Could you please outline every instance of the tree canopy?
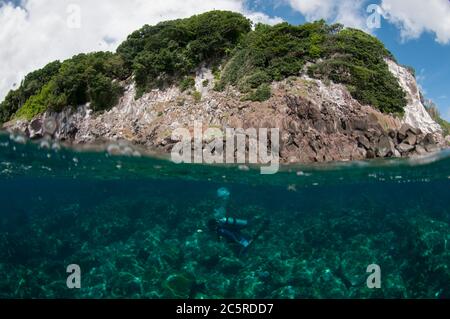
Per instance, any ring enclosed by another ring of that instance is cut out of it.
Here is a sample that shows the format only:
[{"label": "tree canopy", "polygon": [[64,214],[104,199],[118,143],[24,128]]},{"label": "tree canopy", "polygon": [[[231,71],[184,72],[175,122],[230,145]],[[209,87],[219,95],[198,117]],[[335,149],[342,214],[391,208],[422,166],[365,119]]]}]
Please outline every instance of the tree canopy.
[{"label": "tree canopy", "polygon": [[251,29],[251,22],[240,14],[221,11],[213,11],[186,19],[163,22],[153,26],[146,26],[130,35],[126,41],[118,48],[117,52],[124,60],[129,69],[133,71],[138,89],[141,93],[161,83],[172,82],[192,73],[199,64],[203,62],[213,63],[219,61],[228,54]]},{"label": "tree canopy", "polygon": [[255,93],[272,81],[278,81],[290,76],[299,75],[308,61],[311,65],[308,70],[309,75],[317,79],[329,80],[347,85],[354,98],[365,104],[370,104],[384,112],[401,113],[406,105],[405,94],[398,83],[397,79],[391,74],[384,60],[386,58],[394,59],[392,55],[377,38],[355,29],[343,29],[342,24],[328,25],[323,20],[298,26],[293,26],[287,23],[271,26],[260,24],[242,40],[235,50],[221,75],[221,79],[216,88],[221,91],[226,85],[236,85],[243,93],[247,93],[247,99],[254,100]]}]

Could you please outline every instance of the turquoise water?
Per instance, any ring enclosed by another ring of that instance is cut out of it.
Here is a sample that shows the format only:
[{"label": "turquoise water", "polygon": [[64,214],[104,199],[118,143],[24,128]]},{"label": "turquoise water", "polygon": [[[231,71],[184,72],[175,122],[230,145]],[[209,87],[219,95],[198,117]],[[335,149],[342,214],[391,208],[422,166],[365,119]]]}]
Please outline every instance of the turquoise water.
[{"label": "turquoise water", "polygon": [[[30,143],[16,143],[6,135],[0,135],[0,298],[449,298],[450,294],[450,159],[448,151],[420,161],[380,161],[333,165],[284,167],[279,174],[268,176],[260,175],[258,169],[244,169],[236,166],[220,167],[196,165],[176,165],[164,160],[141,157],[113,157],[104,152],[77,152],[66,149],[53,150]],[[253,244],[244,252],[236,245],[220,238],[208,225],[216,209],[225,205],[228,216],[250,220],[250,226],[242,232],[249,238],[255,237]],[[375,263],[381,267],[381,289],[368,289],[366,282],[368,277],[367,266]],[[68,289],[66,266],[78,264],[81,270],[81,289]],[[226,187],[231,195],[226,203],[217,197],[217,189]]]}]

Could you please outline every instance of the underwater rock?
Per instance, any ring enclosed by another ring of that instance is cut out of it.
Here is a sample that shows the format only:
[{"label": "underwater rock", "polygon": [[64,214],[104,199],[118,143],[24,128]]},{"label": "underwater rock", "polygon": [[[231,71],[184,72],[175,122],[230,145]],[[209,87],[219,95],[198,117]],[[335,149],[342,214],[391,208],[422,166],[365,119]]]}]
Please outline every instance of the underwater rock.
[{"label": "underwater rock", "polygon": [[175,274],[170,276],[163,282],[163,287],[165,294],[168,298],[182,299],[186,299],[191,297],[191,292],[193,287],[195,283],[195,279],[192,275],[186,274]]},{"label": "underwater rock", "polygon": [[286,286],[273,291],[270,297],[272,299],[297,299],[300,294],[299,289],[292,286]]},{"label": "underwater rock", "polygon": [[224,257],[219,260],[218,268],[225,274],[236,274],[241,270],[244,265],[243,264],[239,259],[235,258],[230,258]]}]

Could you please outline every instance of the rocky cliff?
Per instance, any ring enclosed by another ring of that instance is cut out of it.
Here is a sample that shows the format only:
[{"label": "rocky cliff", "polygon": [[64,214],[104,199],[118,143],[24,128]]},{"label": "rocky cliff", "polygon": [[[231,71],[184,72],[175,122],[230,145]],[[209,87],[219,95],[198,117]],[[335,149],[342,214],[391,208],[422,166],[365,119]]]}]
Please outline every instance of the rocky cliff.
[{"label": "rocky cliff", "polygon": [[122,141],[167,154],[177,141],[172,140],[172,133],[179,128],[192,128],[195,122],[202,122],[203,128],[236,129],[280,128],[280,154],[283,162],[318,162],[352,160],[380,157],[397,157],[426,154],[444,145],[440,127],[428,114],[422,103],[415,77],[408,69],[399,65],[390,51],[376,38],[359,30],[319,21],[296,26],[284,22],[274,26],[255,24],[236,12],[214,11],[185,19],[162,22],[154,26],[145,26],[134,32],[114,52],[99,52],[77,55],[63,62],[55,61],[27,75],[17,89],[10,91],[0,106],[0,122],[10,131],[23,133],[32,138],[52,138],[77,145],[104,142],[120,153],[121,149],[114,142]]},{"label": "rocky cliff", "polygon": [[281,143],[280,156],[284,163],[302,162],[300,163],[358,160],[380,157],[404,157],[423,154],[439,150],[443,143],[440,127],[431,118],[420,101],[419,91],[413,75],[407,69],[388,59],[388,66],[407,94],[408,103],[404,117],[385,114],[368,105],[363,105],[352,97],[345,85],[309,78],[304,75],[272,83],[272,98],[263,102],[242,101],[242,93],[230,87],[221,93],[213,90],[215,82],[211,70],[205,66],[198,69],[195,80],[196,92],[200,92],[201,96],[193,94],[193,90],[183,92],[176,86],[154,90],[137,99],[135,85],[131,79],[124,83],[125,93],[117,105],[107,112],[93,112],[88,103],[75,109],[68,107],[61,113],[46,112],[30,121],[16,120],[4,125],[10,132],[22,132],[32,139],[48,137],[75,144],[89,144],[103,142],[115,146],[114,141],[124,141],[150,149],[168,153],[176,142],[172,140],[172,132],[178,128],[192,128],[194,121],[202,121],[204,128],[280,128]]}]

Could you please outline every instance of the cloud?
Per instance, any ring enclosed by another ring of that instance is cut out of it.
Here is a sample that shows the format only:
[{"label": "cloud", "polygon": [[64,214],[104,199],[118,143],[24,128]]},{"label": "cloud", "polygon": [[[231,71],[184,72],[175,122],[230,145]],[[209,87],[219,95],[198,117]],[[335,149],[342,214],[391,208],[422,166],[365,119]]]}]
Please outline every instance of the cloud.
[{"label": "cloud", "polygon": [[330,22],[339,22],[348,27],[355,27],[369,32],[367,22],[369,15],[366,10],[368,5],[374,3],[379,3],[383,17],[389,22],[397,26],[400,30],[403,40],[415,39],[420,37],[425,32],[435,33],[436,41],[442,44],[448,44],[450,41],[450,0],[431,0],[427,1],[419,0],[381,0],[377,1],[361,0],[280,0],[289,4],[295,10],[303,14],[308,21],[320,19],[324,19]]},{"label": "cloud", "polygon": [[54,60],[64,60],[78,53],[105,50],[114,51],[127,35],[146,24],[155,24],[161,21],[186,17],[215,9],[220,10],[229,10],[243,13],[255,22],[262,22],[272,24],[281,22],[281,18],[273,18],[259,12],[254,12],[246,9],[245,0],[210,0],[206,1],[190,0],[94,0],[22,0],[20,6],[15,6],[11,3],[0,2],[0,102],[15,83],[17,86],[26,74]]},{"label": "cloud", "polygon": [[281,18],[277,17],[270,17],[263,13],[259,12],[251,12],[253,13],[248,13],[245,15],[255,23],[261,23],[273,25],[278,24],[283,22],[285,21]]},{"label": "cloud", "polygon": [[446,0],[431,0],[427,1],[419,0],[382,0],[381,4],[384,14],[385,19],[394,24],[400,29],[403,40],[419,38],[425,32],[430,32],[435,33],[436,41],[442,44],[448,44],[450,41],[450,1]]},{"label": "cloud", "polygon": [[286,0],[293,9],[301,13],[309,21],[324,19],[330,22],[338,22],[343,24],[348,27],[358,28],[364,30],[368,29],[366,21],[368,21],[364,13],[366,8],[364,7],[368,0],[342,0],[338,1],[334,0]]}]

